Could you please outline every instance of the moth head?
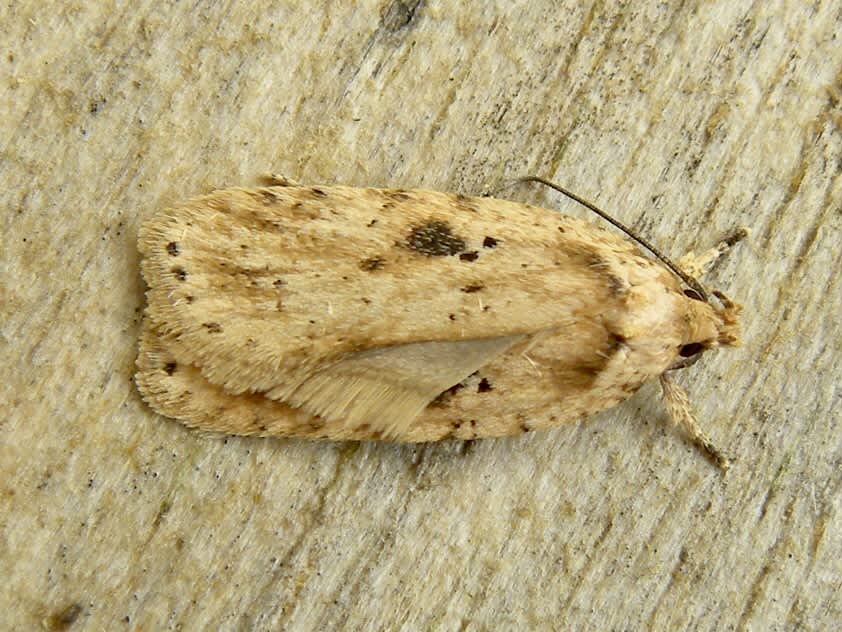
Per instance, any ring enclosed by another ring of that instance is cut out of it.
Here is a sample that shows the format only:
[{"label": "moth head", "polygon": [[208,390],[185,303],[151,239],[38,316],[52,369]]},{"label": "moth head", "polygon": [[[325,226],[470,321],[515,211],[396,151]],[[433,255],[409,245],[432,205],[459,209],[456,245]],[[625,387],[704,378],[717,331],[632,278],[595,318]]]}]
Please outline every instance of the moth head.
[{"label": "moth head", "polygon": [[740,344],[739,333],[739,317],[742,307],[728,299],[722,292],[714,291],[715,301],[708,301],[693,289],[685,289],[684,293],[686,300],[685,332],[677,350],[679,357],[670,369],[682,368],[688,366],[698,360],[704,351],[721,346],[736,346]]}]

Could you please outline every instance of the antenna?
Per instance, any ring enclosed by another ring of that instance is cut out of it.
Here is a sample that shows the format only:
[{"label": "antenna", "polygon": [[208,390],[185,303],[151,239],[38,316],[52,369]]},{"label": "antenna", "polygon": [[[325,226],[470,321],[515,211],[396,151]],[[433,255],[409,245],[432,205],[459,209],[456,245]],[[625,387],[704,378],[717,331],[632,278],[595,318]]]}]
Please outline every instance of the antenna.
[{"label": "antenna", "polygon": [[644,238],[637,235],[622,223],[600,209],[595,205],[561,186],[539,176],[527,176],[517,179],[521,182],[534,182],[542,184],[562,194],[584,206],[623,232],[632,239],[647,249],[690,288],[698,295],[699,299],[709,303],[708,294],[697,280],[687,274]]}]

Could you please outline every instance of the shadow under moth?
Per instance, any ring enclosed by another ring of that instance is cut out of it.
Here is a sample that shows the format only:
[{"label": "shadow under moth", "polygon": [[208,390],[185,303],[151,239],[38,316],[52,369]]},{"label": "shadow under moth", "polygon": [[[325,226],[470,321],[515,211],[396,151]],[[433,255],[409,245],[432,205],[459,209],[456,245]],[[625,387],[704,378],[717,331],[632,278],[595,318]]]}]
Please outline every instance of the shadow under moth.
[{"label": "shadow under moth", "polygon": [[495,437],[543,429],[599,412],[626,399],[648,380],[659,377],[672,418],[721,466],[728,466],[693,419],[686,394],[667,376],[670,370],[688,365],[707,349],[738,344],[738,306],[716,291],[712,300],[690,273],[699,273],[732,242],[724,242],[703,257],[684,257],[680,267],[644,256],[635,243],[604,229],[544,208],[497,199],[430,191],[298,185],[276,177],[268,187],[223,189],[157,212],[141,226],[139,242],[148,302],[141,331],[136,382],[145,401],[156,411],[192,427],[232,434],[414,442]]}]

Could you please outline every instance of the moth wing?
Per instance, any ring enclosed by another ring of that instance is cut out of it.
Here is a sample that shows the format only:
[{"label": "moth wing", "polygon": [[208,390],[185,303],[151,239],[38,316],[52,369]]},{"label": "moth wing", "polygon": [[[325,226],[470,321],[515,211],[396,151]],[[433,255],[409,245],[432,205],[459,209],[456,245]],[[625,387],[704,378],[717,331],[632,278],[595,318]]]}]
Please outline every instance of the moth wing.
[{"label": "moth wing", "polygon": [[528,337],[520,335],[474,340],[420,342],[368,350],[351,354],[310,377],[286,400],[294,406],[314,415],[353,427],[365,427],[384,438],[397,438],[402,436],[422,410],[439,395]]},{"label": "moth wing", "polygon": [[227,189],[161,211],[145,222],[138,236],[149,306],[146,313],[179,363],[197,367],[205,379],[232,394],[271,392],[276,401],[288,401],[298,391],[302,401],[317,400],[316,389],[302,385],[332,365],[335,376],[354,354],[429,342],[508,338],[576,324],[579,314],[611,310],[623,300],[624,279],[607,274],[600,252],[623,252],[632,247],[607,233],[596,235],[604,247],[595,251],[593,229],[555,212],[490,198],[481,199],[417,190],[402,191],[332,187],[276,187],[265,189]]}]

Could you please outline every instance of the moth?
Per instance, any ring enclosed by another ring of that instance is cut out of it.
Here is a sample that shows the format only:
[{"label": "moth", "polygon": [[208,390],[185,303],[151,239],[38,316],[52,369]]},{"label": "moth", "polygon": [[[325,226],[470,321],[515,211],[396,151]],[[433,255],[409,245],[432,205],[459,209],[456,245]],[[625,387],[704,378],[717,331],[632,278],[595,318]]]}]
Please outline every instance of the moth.
[{"label": "moth", "polygon": [[[145,401],[156,411],[194,428],[243,435],[414,442],[494,437],[541,430],[591,415],[622,402],[649,380],[660,379],[671,416],[722,466],[728,464],[693,419],[686,394],[669,377],[669,371],[691,364],[709,349],[737,345],[739,307],[719,291],[711,295],[688,273],[672,263],[646,257],[635,243],[603,228],[551,210],[500,199],[419,190],[305,186],[277,177],[267,187],[222,189],[157,212],[141,225],[138,241],[148,298],[139,343],[136,383]],[[730,244],[720,245],[705,257],[682,261],[698,273]],[[540,178],[529,178],[550,185],[588,206],[587,202]]]}]

